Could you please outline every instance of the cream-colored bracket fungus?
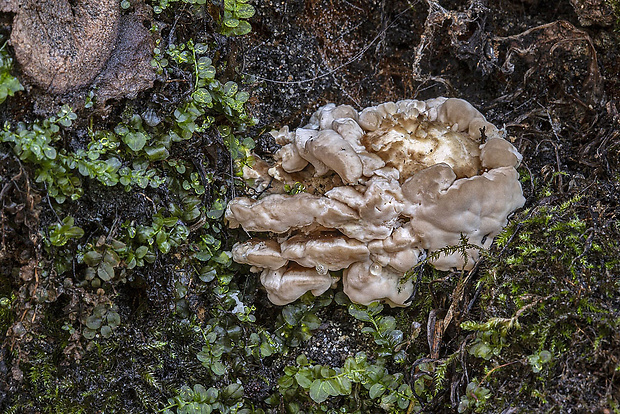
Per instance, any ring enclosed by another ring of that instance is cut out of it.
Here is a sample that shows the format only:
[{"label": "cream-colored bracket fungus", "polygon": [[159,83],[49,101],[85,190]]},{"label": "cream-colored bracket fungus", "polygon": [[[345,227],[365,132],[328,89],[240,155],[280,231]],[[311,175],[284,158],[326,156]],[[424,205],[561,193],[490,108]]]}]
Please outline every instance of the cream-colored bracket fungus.
[{"label": "cream-colored bracket fungus", "polygon": [[[464,238],[472,245],[487,249],[506,223],[508,215],[525,204],[516,169],[522,157],[511,143],[477,110],[465,100],[441,97],[425,101],[409,100],[380,104],[358,112],[348,105],[326,105],[313,114],[308,125],[293,131],[286,127],[271,133],[282,147],[275,155],[275,163],[270,165],[259,159],[252,169],[246,169],[245,174],[263,194],[258,200],[240,196],[229,203],[225,215],[231,227],[265,234],[233,246],[233,260],[252,265],[252,271],[261,272],[261,280],[273,304],[282,305],[292,302],[308,291],[319,296],[336,283],[341,270],[344,291],[354,303],[366,304],[381,299],[394,306],[406,306],[413,290],[412,281],[402,281],[404,275],[430,253],[442,250],[441,254],[428,262],[440,270],[471,269],[479,256],[479,248],[468,248],[465,252],[445,253],[446,247],[459,245]],[[285,193],[284,185],[293,185],[298,182],[304,184],[306,192],[290,195]]]}]

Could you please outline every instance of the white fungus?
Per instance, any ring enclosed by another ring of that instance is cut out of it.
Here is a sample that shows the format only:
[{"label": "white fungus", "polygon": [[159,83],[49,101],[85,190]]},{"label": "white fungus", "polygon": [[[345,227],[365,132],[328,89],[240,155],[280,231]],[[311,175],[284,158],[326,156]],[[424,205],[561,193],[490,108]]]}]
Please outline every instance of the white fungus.
[{"label": "white fungus", "polygon": [[[522,156],[481,113],[465,100],[441,97],[425,101],[407,100],[386,103],[356,111],[350,106],[329,104],[316,111],[307,125],[292,132],[286,127],[272,133],[281,148],[275,155],[275,164],[269,165],[259,159],[253,169],[244,172],[263,193],[258,200],[242,197],[234,198],[227,207],[226,216],[230,226],[266,234],[233,246],[233,260],[252,265],[252,270],[262,272],[261,279],[273,304],[282,305],[292,302],[309,290],[316,295],[323,294],[337,279],[335,273],[342,271],[343,289],[353,302],[365,304],[381,299],[393,306],[406,306],[413,290],[412,281],[402,277],[430,253],[440,251],[439,255],[431,255],[427,262],[440,270],[460,269],[469,270],[479,258],[479,249],[489,249],[493,239],[507,223],[508,216],[525,203],[516,169]],[[304,184],[306,191],[295,195],[284,194],[285,185],[294,186],[298,182]],[[467,239],[468,245],[454,253],[444,252],[445,248],[457,246]]]}]

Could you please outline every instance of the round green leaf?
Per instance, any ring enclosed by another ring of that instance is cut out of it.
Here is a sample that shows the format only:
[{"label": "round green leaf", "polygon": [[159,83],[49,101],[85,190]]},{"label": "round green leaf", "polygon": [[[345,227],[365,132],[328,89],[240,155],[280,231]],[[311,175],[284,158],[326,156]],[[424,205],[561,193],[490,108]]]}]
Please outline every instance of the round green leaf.
[{"label": "round green leaf", "polygon": [[218,399],[219,395],[219,391],[218,389],[214,387],[210,387],[207,391],[207,402],[212,403],[213,403]]},{"label": "round green leaf", "polygon": [[150,161],[160,161],[165,159],[169,156],[169,152],[165,146],[161,145],[157,146],[153,146],[145,147],[144,149]]},{"label": "round green leaf", "polygon": [[252,17],[255,13],[254,7],[248,4],[238,4],[236,9],[235,12],[236,17],[242,19],[247,19]]},{"label": "round green leaf", "polygon": [[93,339],[96,335],[97,332],[98,331],[87,328],[86,327],[83,331],[83,336],[87,339]]},{"label": "round green leaf", "polygon": [[359,309],[354,305],[350,305],[348,309],[350,315],[351,315],[357,319],[366,322],[370,322],[371,318],[369,314],[365,310]]},{"label": "round green leaf", "polygon": [[88,251],[83,257],[83,261],[89,266],[94,266],[98,265],[101,261],[103,257],[99,252],[95,251]]},{"label": "round green leaf", "polygon": [[238,91],[238,86],[235,82],[231,81],[228,81],[224,86],[223,90],[226,95],[229,96],[234,96]]},{"label": "round green leaf", "polygon": [[[199,58],[196,65],[198,70],[203,70],[212,65],[212,60],[208,57],[204,56]],[[197,53],[199,53],[198,50]]]},{"label": "round green leaf", "polygon": [[145,145],[147,141],[147,137],[141,132],[134,133],[129,133],[123,136],[123,140],[125,143],[131,150],[136,152],[141,150]]},{"label": "round green leaf", "polygon": [[310,396],[315,402],[320,403],[324,402],[330,395],[326,387],[327,382],[319,379],[315,379],[312,384],[310,388]]},{"label": "round green leaf", "polygon": [[71,227],[65,231],[65,235],[70,238],[81,238],[84,234],[84,230],[79,227]]},{"label": "round green leaf", "polygon": [[96,275],[96,272],[94,268],[92,267],[88,267],[85,271],[85,280],[89,281],[94,279]]},{"label": "round green leaf", "polygon": [[226,374],[227,370],[225,366],[219,361],[215,361],[211,366],[211,369],[215,375],[220,376]]},{"label": "round green leaf", "polygon": [[101,318],[107,313],[107,306],[104,304],[98,304],[93,310],[93,315],[95,315]]},{"label": "round green leaf", "polygon": [[244,20],[240,20],[237,27],[234,28],[234,34],[238,36],[242,36],[247,34],[251,32],[252,29],[251,24]]},{"label": "round green leaf", "polygon": [[107,320],[109,325],[114,328],[119,326],[121,321],[120,319],[120,315],[116,312],[112,311],[107,314]]},{"label": "round green leaf", "polygon": [[239,91],[236,96],[235,98],[238,102],[243,103],[247,102],[249,98],[249,93],[245,91]]},{"label": "round green leaf", "polygon": [[56,150],[52,147],[47,146],[43,148],[43,152],[47,158],[53,160],[56,158],[57,154]]},{"label": "round green leaf", "polygon": [[108,338],[111,336],[112,332],[111,326],[105,325],[101,328],[101,333],[104,338]]},{"label": "round green leaf", "polygon": [[224,25],[231,28],[234,28],[238,26],[240,22],[240,20],[233,18],[229,18],[231,19],[227,19],[224,21]]},{"label": "round green leaf", "polygon": [[211,104],[212,100],[211,94],[205,89],[203,88],[198,88],[192,95],[193,99],[198,103],[208,105],[206,104]]},{"label": "round green leaf", "polygon": [[380,397],[385,391],[386,389],[384,385],[379,383],[376,383],[370,388],[369,393],[370,398],[373,399]]},{"label": "round green leaf", "polygon": [[137,264],[138,264],[136,259],[134,256],[134,255],[129,256],[131,257],[129,261],[127,263],[127,269],[131,269],[135,268]]},{"label": "round green leaf", "polygon": [[96,315],[90,315],[86,320],[86,325],[89,329],[96,330],[100,328],[102,321],[101,317]]},{"label": "round green leaf", "polygon": [[206,283],[210,282],[215,279],[217,273],[215,269],[214,269],[210,267],[206,266],[202,268],[201,268],[200,272],[199,277],[202,281]]},{"label": "round green leaf", "polygon": [[148,247],[146,246],[141,246],[136,249],[135,254],[138,259],[145,257],[148,252]]},{"label": "round green leaf", "polygon": [[546,363],[552,360],[552,356],[551,352],[544,350],[540,352],[539,357],[541,363]]},{"label": "round green leaf", "polygon": [[[194,46],[194,51],[198,54],[203,54],[207,53],[209,48],[208,44],[202,43],[196,43]],[[209,58],[205,58],[205,59],[209,59],[209,63],[210,65],[210,60]],[[198,61],[200,62],[203,58],[202,58]]]},{"label": "round green leaf", "polygon": [[238,383],[233,383],[224,388],[223,393],[226,396],[230,399],[235,400],[239,400],[243,395],[244,390],[242,385]]},{"label": "round green leaf", "polygon": [[312,386],[313,382],[312,374],[310,370],[306,369],[301,370],[295,374],[295,379],[300,386],[306,389],[310,388]]},{"label": "round green leaf", "polygon": [[104,255],[103,260],[105,262],[109,264],[113,267],[115,267],[119,265],[120,261],[120,259],[117,253],[111,250],[107,250]]},{"label": "round green leaf", "polygon": [[108,281],[111,280],[114,276],[114,269],[110,264],[106,262],[102,262],[98,267],[97,272],[97,276],[104,281]]},{"label": "round green leaf", "polygon": [[199,399],[200,402],[205,402],[207,399],[207,391],[205,387],[200,384],[195,384],[194,387],[194,392]]}]

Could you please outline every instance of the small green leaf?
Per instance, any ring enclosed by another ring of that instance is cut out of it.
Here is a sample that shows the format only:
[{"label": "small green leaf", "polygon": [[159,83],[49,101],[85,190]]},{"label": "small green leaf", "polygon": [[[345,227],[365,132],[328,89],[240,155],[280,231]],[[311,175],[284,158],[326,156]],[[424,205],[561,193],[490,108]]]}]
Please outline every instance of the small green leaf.
[{"label": "small green leaf", "polygon": [[46,145],[43,149],[43,152],[47,158],[52,160],[56,159],[57,153],[55,148],[47,146]]},{"label": "small green leaf", "polygon": [[199,250],[199,251],[194,253],[194,256],[197,260],[205,262],[211,259],[212,257],[211,253],[208,250],[204,249],[203,250]]},{"label": "small green leaf", "polygon": [[97,334],[97,330],[89,329],[90,328],[85,328],[83,331],[83,336],[87,339],[93,339],[96,335]]},{"label": "small green leaf", "polygon": [[68,118],[60,118],[59,120],[58,118],[58,123],[62,125],[63,126],[68,127],[72,125],[72,120]]},{"label": "small green leaf", "polygon": [[298,384],[302,387],[306,389],[310,388],[313,384],[313,380],[311,371],[307,369],[303,369],[296,373],[294,377]]},{"label": "small green leaf", "polygon": [[212,79],[216,76],[216,71],[215,67],[211,66],[209,66],[201,70],[199,70],[199,77],[203,79]]},{"label": "small green leaf", "polygon": [[376,383],[370,388],[369,393],[370,398],[373,399],[380,397],[384,393],[386,389],[384,385],[380,383]]},{"label": "small green leaf", "polygon": [[223,88],[224,93],[228,96],[234,96],[238,91],[238,86],[235,82],[231,81],[227,81]]},{"label": "small green leaf", "polygon": [[210,267],[206,266],[201,268],[199,275],[199,277],[202,281],[206,283],[210,282],[215,279],[215,278],[217,274],[216,270]]},{"label": "small green leaf", "polygon": [[353,304],[349,306],[348,310],[350,315],[351,315],[357,319],[366,322],[370,322],[372,319],[368,312],[362,309],[358,309],[357,306]]},{"label": "small green leaf", "polygon": [[236,10],[234,11],[237,18],[242,19],[246,19],[250,18],[255,15],[255,11],[254,7],[248,4],[237,4]]},{"label": "small green leaf", "polygon": [[[196,53],[201,55],[207,53],[209,49],[209,48],[208,44],[202,43],[196,43],[194,46],[194,50]],[[203,57],[205,58],[204,59],[208,59],[210,65],[211,60],[207,57]],[[200,58],[199,62],[200,62],[203,58]]]},{"label": "small green leaf", "polygon": [[185,285],[179,282],[176,282],[175,285],[176,293],[176,297],[179,299],[183,298],[187,295],[188,289]]},{"label": "small green leaf", "polygon": [[161,144],[157,146],[150,146],[143,148],[146,154],[150,161],[160,161],[165,159],[169,157],[169,152],[167,148]]},{"label": "small green leaf", "polygon": [[286,389],[291,387],[294,383],[294,378],[290,376],[286,375],[284,375],[278,379],[278,384],[281,388]]},{"label": "small green leaf", "polygon": [[312,399],[313,400],[318,403],[321,403],[327,400],[330,395],[327,389],[327,382],[319,379],[315,379],[311,385],[309,394]]},{"label": "small green leaf", "polygon": [[234,34],[238,36],[242,36],[247,34],[251,32],[252,29],[251,24],[244,20],[240,20],[237,26],[234,30]]},{"label": "small green leaf", "polygon": [[198,88],[192,95],[192,97],[197,103],[205,105],[208,105],[212,103],[212,99],[211,95],[206,89],[202,88]]},{"label": "small green leaf", "polygon": [[[212,61],[209,57],[203,56],[201,57],[200,57],[196,63],[196,66],[199,71],[204,70],[210,66],[212,65]],[[202,53],[206,53],[206,51]],[[197,53],[199,53],[198,50]]]},{"label": "small green leaf", "polygon": [[121,321],[120,316],[117,312],[112,311],[107,314],[107,320],[109,325],[114,328],[119,326]]},{"label": "small green leaf", "polygon": [[226,374],[227,370],[226,366],[224,365],[219,361],[215,361],[210,367],[214,374],[218,376],[222,376],[222,375]]},{"label": "small green leaf", "polygon": [[98,265],[101,261],[103,257],[101,254],[96,251],[88,251],[83,257],[83,261],[89,266],[94,266]]},{"label": "small green leaf", "polygon": [[218,399],[219,395],[219,390],[214,387],[210,387],[207,391],[207,402],[209,403],[213,403]]},{"label": "small green leaf", "polygon": [[486,343],[482,341],[478,341],[471,345],[468,351],[471,355],[488,360],[493,356],[493,349]]},{"label": "small green leaf", "polygon": [[138,259],[141,259],[146,256],[146,255],[149,251],[148,247],[146,246],[141,246],[136,249],[135,254]]},{"label": "small green leaf", "polygon": [[244,103],[248,101],[250,96],[248,92],[244,91],[239,91],[235,97],[236,100],[241,103]]},{"label": "small green leaf", "polygon": [[218,255],[213,257],[213,259],[216,263],[227,266],[231,261],[231,253],[226,251],[221,251]]},{"label": "small green leaf", "polygon": [[301,319],[304,315],[304,310],[301,306],[292,304],[285,306],[282,310],[282,316],[287,324],[293,326],[298,325]]},{"label": "small green leaf", "polygon": [[540,358],[540,362],[545,363],[551,361],[552,357],[552,353],[546,350],[544,350],[540,352],[539,357]]},{"label": "small green leaf", "polygon": [[224,396],[234,401],[238,400],[242,397],[243,397],[244,390],[242,385],[238,383],[232,383],[224,388],[223,393]]},{"label": "small green leaf", "polygon": [[327,379],[324,383],[324,385],[326,389],[330,396],[334,396],[343,395],[343,393],[341,393],[340,384],[335,377],[330,379]]},{"label": "small green leaf", "polygon": [[397,397],[398,397],[396,392],[394,391],[390,393],[383,396],[381,400],[381,404],[386,405],[390,405],[397,401]]},{"label": "small green leaf", "polygon": [[103,317],[106,314],[107,310],[107,306],[104,304],[98,304],[93,310],[93,315],[95,315],[99,317]]},{"label": "small green leaf", "polygon": [[96,275],[96,272],[94,268],[90,267],[88,267],[85,271],[85,280],[89,281],[93,280]]},{"label": "small green leaf", "polygon": [[384,316],[386,317],[381,317],[378,322],[378,326],[380,331],[390,331],[394,329],[396,325],[396,321],[394,317],[390,316]]},{"label": "small green leaf", "polygon": [[98,265],[97,273],[98,277],[104,281],[108,281],[114,278],[114,269],[109,263],[105,262],[101,262],[99,266]]},{"label": "small green leaf", "polygon": [[334,387],[338,390],[338,391],[340,395],[346,395],[350,394],[352,390],[352,386],[351,382],[348,377],[343,376],[339,376],[336,380],[338,385]]},{"label": "small green leaf", "polygon": [[374,316],[378,314],[383,310],[383,306],[380,302],[376,301],[367,306],[367,310],[370,315]]},{"label": "small green leaf", "polygon": [[70,228],[65,231],[65,235],[70,238],[81,238],[84,234],[84,230],[79,227],[75,227],[75,226]]},{"label": "small green leaf", "polygon": [[195,384],[193,390],[194,388],[194,393],[195,393],[199,400],[199,402],[206,402],[206,401],[208,397],[206,388],[200,384]]},{"label": "small green leaf", "polygon": [[129,133],[123,136],[123,141],[132,151],[136,152],[141,150],[145,145],[147,141],[147,137],[141,132],[137,132],[135,133]]},{"label": "small green leaf", "polygon": [[86,325],[89,329],[96,330],[100,328],[102,321],[101,317],[93,314],[89,316],[86,320]]},{"label": "small green leaf", "polygon": [[104,338],[108,338],[111,336],[112,332],[111,326],[105,325],[102,327],[101,328],[101,334]]},{"label": "small green leaf", "polygon": [[301,366],[305,366],[309,364],[307,357],[303,354],[300,354],[296,359],[296,361],[297,365]]},{"label": "small green leaf", "polygon": [[166,240],[165,241],[159,242],[158,243],[158,247],[161,253],[166,254],[168,254],[170,251],[172,247],[170,243]]},{"label": "small green leaf", "polygon": [[308,313],[302,318],[302,323],[304,327],[312,331],[318,329],[322,322],[321,319],[314,314],[312,313]]},{"label": "small green leaf", "polygon": [[239,25],[240,21],[240,20],[234,18],[230,18],[225,20],[224,21],[224,25],[230,28],[235,28]]},{"label": "small green leaf", "polygon": [[118,255],[115,251],[111,250],[106,250],[106,251],[103,257],[103,261],[114,267],[118,266],[120,262],[120,259]]}]

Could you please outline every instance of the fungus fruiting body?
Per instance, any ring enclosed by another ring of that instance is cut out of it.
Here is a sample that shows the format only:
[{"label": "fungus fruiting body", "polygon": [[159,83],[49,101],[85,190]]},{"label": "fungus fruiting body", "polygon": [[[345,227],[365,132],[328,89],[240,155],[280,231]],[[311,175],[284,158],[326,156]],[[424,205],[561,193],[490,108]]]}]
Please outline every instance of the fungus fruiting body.
[{"label": "fungus fruiting body", "polygon": [[[386,103],[356,111],[350,106],[329,104],[316,110],[307,126],[291,131],[286,127],[272,133],[281,148],[275,155],[275,163],[270,165],[259,159],[254,167],[245,172],[263,192],[259,200],[241,196],[232,200],[226,209],[226,217],[231,227],[264,234],[233,246],[233,260],[252,265],[252,270],[261,272],[261,280],[272,302],[281,305],[292,302],[308,291],[320,295],[337,281],[336,272],[342,271],[343,290],[353,302],[365,304],[381,299],[394,306],[405,306],[413,290],[412,282],[402,277],[430,253],[441,252],[425,260],[439,270],[471,269],[479,257],[479,249],[489,249],[493,239],[506,224],[509,215],[525,203],[516,169],[522,156],[483,115],[465,100],[450,98],[436,98],[427,101],[407,100]],[[291,195],[284,193],[284,185],[304,184],[307,192]],[[455,252],[444,252],[445,248],[461,245],[464,239],[468,244]]]}]

